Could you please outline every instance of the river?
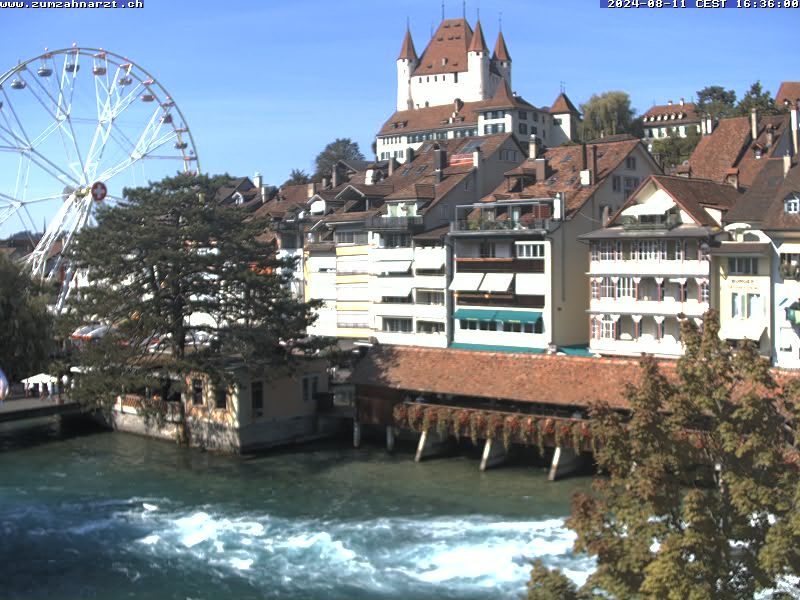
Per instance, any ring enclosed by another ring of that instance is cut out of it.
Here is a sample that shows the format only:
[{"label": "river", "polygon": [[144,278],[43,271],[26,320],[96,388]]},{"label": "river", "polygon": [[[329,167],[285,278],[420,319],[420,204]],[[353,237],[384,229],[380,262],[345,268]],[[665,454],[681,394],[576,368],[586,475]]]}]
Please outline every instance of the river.
[{"label": "river", "polygon": [[376,445],[354,450],[343,441],[243,458],[219,456],[130,435],[92,430],[64,431],[54,422],[42,422],[34,427],[0,426],[0,597],[34,599],[122,598],[199,600],[294,599],[355,600],[360,599],[515,598],[524,592],[531,557],[541,557],[581,583],[593,566],[588,558],[571,554],[573,535],[562,526],[572,492],[589,488],[585,477],[548,483],[544,472],[521,463],[480,474],[475,456],[435,459],[416,465],[408,448],[391,455]]}]

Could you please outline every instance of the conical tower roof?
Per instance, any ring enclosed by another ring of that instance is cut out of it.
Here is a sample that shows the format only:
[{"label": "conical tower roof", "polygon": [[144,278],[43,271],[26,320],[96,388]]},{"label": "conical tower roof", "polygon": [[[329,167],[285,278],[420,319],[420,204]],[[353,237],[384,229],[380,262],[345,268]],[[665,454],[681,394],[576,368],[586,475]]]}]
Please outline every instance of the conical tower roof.
[{"label": "conical tower roof", "polygon": [[403,42],[398,60],[405,59],[411,61],[417,61],[418,59],[409,28],[407,27],[406,33]]},{"label": "conical tower roof", "polygon": [[488,52],[488,48],[485,41],[480,21],[479,19],[476,24],[475,30],[472,36],[471,42],[468,48],[468,52]]},{"label": "conical tower roof", "polygon": [[502,31],[500,31],[498,35],[494,50],[494,54],[493,57],[494,59],[506,62],[510,62],[511,60]]}]

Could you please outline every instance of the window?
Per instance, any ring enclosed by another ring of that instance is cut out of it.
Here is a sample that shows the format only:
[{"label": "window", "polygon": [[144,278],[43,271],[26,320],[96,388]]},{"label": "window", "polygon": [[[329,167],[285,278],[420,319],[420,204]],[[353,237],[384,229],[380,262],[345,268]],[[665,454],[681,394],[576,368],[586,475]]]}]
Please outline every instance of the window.
[{"label": "window", "polygon": [[455,72],[454,75],[454,83],[458,83],[458,72]]},{"label": "window", "polygon": [[528,128],[527,124],[523,123],[519,123],[518,126],[518,130],[519,134],[521,134],[526,135],[528,132]]},{"label": "window", "polygon": [[795,214],[800,213],[800,196],[796,194],[788,197],[784,200],[785,213]]},{"label": "window", "polygon": [[707,303],[710,301],[710,285],[706,282],[702,282],[700,285],[700,302]]},{"label": "window", "polygon": [[192,405],[198,406],[203,404],[203,383],[201,379],[192,379]]},{"label": "window", "polygon": [[387,332],[404,333],[411,333],[413,330],[412,323],[412,319],[408,318],[383,318],[383,331]]},{"label": "window", "polygon": [[728,260],[728,271],[729,275],[758,275],[758,258],[754,257],[730,257]]},{"label": "window", "polygon": [[647,261],[655,261],[663,259],[666,259],[666,246],[664,242],[660,240],[639,240],[634,252],[636,260]]},{"label": "window", "polygon": [[412,302],[410,293],[408,296],[382,296],[381,302],[388,304],[411,304]]},{"label": "window", "polygon": [[628,156],[625,161],[625,163],[626,169],[631,170],[635,170],[636,168],[636,158],[633,156]]},{"label": "window", "polygon": [[251,382],[251,401],[252,417],[258,417],[263,416],[263,402],[264,400],[263,395],[264,387],[261,381]]},{"label": "window", "polygon": [[421,290],[417,292],[416,300],[417,304],[430,305],[444,305],[444,291],[423,291]]},{"label": "window", "polygon": [[609,316],[605,315],[601,322],[601,329],[600,334],[602,339],[616,339],[616,324],[614,320]]},{"label": "window", "polygon": [[612,178],[612,188],[614,192],[618,192],[621,191],[621,177],[618,175],[613,175]]},{"label": "window", "polygon": [[347,312],[339,312],[337,315],[337,326],[340,328],[369,328],[369,313],[365,311],[351,311]]},{"label": "window", "polygon": [[604,261],[617,260],[617,242],[608,241],[604,241],[599,243],[599,260]]},{"label": "window", "polygon": [[604,277],[601,282],[600,290],[600,294],[602,298],[615,298],[616,287],[613,281],[610,277]]},{"label": "window", "polygon": [[222,383],[218,383],[215,390],[215,409],[227,409],[227,387]]},{"label": "window", "polygon": [[480,258],[496,258],[496,243],[492,242],[482,241],[479,248],[480,254]]},{"label": "window", "polygon": [[632,194],[639,185],[640,181],[639,178],[633,177],[624,177],[624,194],[626,199]]},{"label": "window", "polygon": [[737,293],[735,292],[731,294],[731,317],[741,319],[747,319],[753,316],[763,316],[763,311],[760,294],[750,293]]},{"label": "window", "polygon": [[517,150],[501,150],[500,155],[500,160],[507,161],[517,161]]},{"label": "window", "polygon": [[411,247],[411,236],[407,233],[390,233],[383,236],[385,248],[407,248]]},{"label": "window", "polygon": [[618,298],[635,298],[635,293],[636,287],[632,277],[620,277],[617,282],[617,287],[616,292]]},{"label": "window", "polygon": [[560,118],[553,118],[553,124],[557,126],[560,126],[562,123],[562,119]]},{"label": "window", "polygon": [[303,401],[307,403],[313,401],[318,389],[319,376],[315,374],[313,375],[304,375],[302,381],[302,395]]},{"label": "window", "polygon": [[484,135],[499,133],[505,133],[505,124],[502,123],[488,125],[484,125]]},{"label": "window", "polygon": [[439,333],[443,333],[445,329],[444,323],[439,322],[417,321],[417,332],[422,333],[430,334]]},{"label": "window", "polygon": [[516,243],[516,253],[518,258],[527,259],[544,258],[545,254],[545,245],[542,243]]},{"label": "window", "polygon": [[360,245],[367,244],[367,232],[339,231],[335,231],[335,242],[338,244],[349,244]]}]

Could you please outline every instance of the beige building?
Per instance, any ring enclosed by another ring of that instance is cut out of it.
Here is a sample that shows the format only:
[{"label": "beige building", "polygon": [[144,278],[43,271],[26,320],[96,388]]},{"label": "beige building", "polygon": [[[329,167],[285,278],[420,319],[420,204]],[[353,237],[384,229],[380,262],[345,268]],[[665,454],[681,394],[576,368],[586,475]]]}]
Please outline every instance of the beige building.
[{"label": "beige building", "polygon": [[601,222],[623,205],[629,193],[648,175],[658,171],[657,165],[641,143],[635,139],[556,147],[543,151],[535,138],[530,144],[530,156],[525,162],[505,173],[505,180],[479,203],[459,207],[449,238],[454,248],[453,276],[448,289],[453,295],[453,347],[460,348],[539,352],[585,346],[589,337],[585,317],[588,306],[588,259],[580,236],[600,227]]}]

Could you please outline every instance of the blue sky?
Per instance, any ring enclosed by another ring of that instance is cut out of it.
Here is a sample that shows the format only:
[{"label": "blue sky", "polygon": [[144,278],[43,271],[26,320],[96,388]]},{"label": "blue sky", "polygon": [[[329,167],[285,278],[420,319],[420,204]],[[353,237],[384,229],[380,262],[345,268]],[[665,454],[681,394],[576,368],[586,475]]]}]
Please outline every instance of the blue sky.
[{"label": "blue sky", "polygon": [[[420,54],[442,13],[440,0],[315,0],[221,1],[145,0],[143,9],[7,9],[1,13],[0,71],[42,52],[44,47],[59,48],[73,44],[106,48],[127,56],[155,74],[179,103],[193,131],[204,171],[251,175],[260,170],[268,183],[281,183],[293,167],[311,170],[315,154],[335,137],[352,137],[367,155],[375,132],[395,108],[395,62],[408,16],[417,49]],[[774,94],[782,79],[800,79],[794,45],[800,10],[615,10],[599,8],[597,0],[483,0],[479,6],[488,44],[494,45],[500,12],[514,67],[514,90],[536,105],[549,105],[558,93],[561,80],[576,105],[594,93],[612,89],[628,90],[639,113],[657,101],[691,96],[705,85],[718,84],[735,89],[739,95],[757,78]],[[453,18],[462,15],[462,1],[446,0],[446,15]],[[474,25],[478,2],[467,1],[467,16]]]}]

